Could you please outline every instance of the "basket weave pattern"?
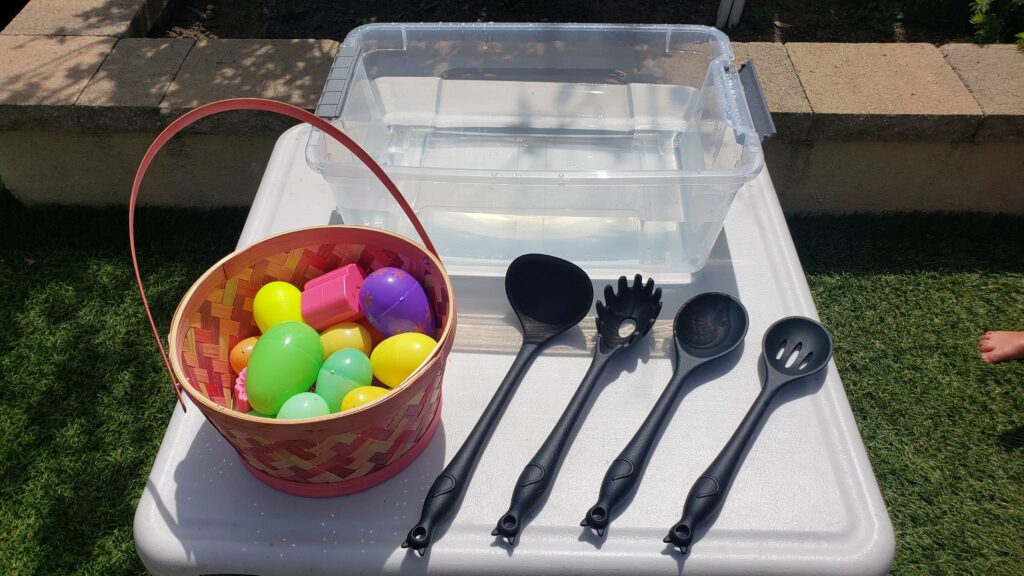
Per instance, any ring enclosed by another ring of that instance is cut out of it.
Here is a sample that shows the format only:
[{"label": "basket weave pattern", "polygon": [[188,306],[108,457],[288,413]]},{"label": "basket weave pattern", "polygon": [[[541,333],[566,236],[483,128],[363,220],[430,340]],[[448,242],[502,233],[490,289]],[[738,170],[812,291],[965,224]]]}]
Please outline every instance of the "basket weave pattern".
[{"label": "basket weave pattern", "polygon": [[[217,405],[196,404],[250,466],[275,478],[308,483],[336,483],[357,479],[387,467],[413,448],[432,424],[440,404],[443,369],[452,338],[440,342],[436,354],[419,373],[383,399],[354,414],[340,413],[304,425],[273,420],[246,418],[232,410],[234,378],[228,359],[231,348],[243,338],[259,334],[252,315],[252,302],[260,287],[274,280],[286,281],[301,288],[308,280],[351,262],[368,271],[387,266],[402,268],[421,282],[439,324],[437,338],[449,323],[450,295],[444,274],[412,243],[377,231],[348,227],[326,227],[281,235],[277,241],[281,251],[248,253],[244,250],[224,260],[219,269],[225,280],[211,284],[204,294],[200,288],[178,309],[182,322],[188,323],[179,334],[177,364],[184,370],[183,388],[190,397],[201,396]],[[299,235],[289,243],[285,237]],[[320,240],[309,245],[311,237]]]},{"label": "basket weave pattern", "polygon": [[250,435],[244,431],[218,428],[246,461],[255,468],[278,478],[308,483],[341,482],[362,477],[387,467],[414,447],[428,427],[438,407],[441,390],[441,372],[432,377],[427,389],[416,395],[410,403],[400,405],[389,421],[359,431],[332,435],[317,441],[297,439],[272,441],[258,435]]}]

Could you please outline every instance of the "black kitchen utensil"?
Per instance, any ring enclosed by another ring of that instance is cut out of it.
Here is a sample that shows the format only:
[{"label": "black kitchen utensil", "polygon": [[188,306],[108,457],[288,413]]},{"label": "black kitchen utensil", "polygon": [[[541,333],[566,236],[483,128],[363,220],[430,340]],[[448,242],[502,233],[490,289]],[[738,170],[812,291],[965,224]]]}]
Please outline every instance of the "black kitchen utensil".
[{"label": "black kitchen utensil", "polygon": [[661,288],[655,289],[651,278],[644,284],[640,275],[635,275],[633,287],[629,286],[625,276],[619,278],[617,294],[609,284],[605,289],[605,303],[598,302],[596,307],[598,337],[591,365],[575,393],[552,431],[531,461],[523,470],[516,484],[508,511],[500,518],[492,535],[505,537],[510,545],[514,545],[525,521],[525,517],[536,509],[552,486],[554,478],[574,435],[585,408],[594,393],[601,374],[611,358],[643,336],[652,328],[661,308]]},{"label": "black kitchen utensil", "polygon": [[401,547],[414,549],[422,556],[431,543],[434,529],[456,509],[495,427],[530,363],[541,349],[554,338],[579,323],[589,312],[594,297],[592,281],[582,269],[568,261],[542,254],[527,254],[517,258],[510,264],[505,277],[506,295],[522,326],[523,343],[508,372],[462,446],[430,487],[422,509],[420,520],[409,532]]},{"label": "black kitchen utensil", "polygon": [[673,326],[676,363],[673,375],[643,423],[617,458],[612,462],[605,475],[600,490],[598,501],[587,513],[580,526],[590,527],[601,537],[620,504],[638,486],[660,434],[672,414],[685,382],[694,370],[733,351],[745,339],[748,323],[747,313],[741,303],[731,296],[721,293],[703,293],[689,300],[677,311]]},{"label": "black kitchen utensil", "polygon": [[747,448],[754,441],[754,434],[774,395],[787,384],[817,373],[826,367],[832,355],[833,345],[830,333],[819,323],[804,317],[789,317],[778,321],[766,331],[762,346],[762,355],[765,371],[765,381],[762,389],[736,430],[723,449],[690,489],[685,502],[681,520],[671,528],[664,541],[678,547],[681,553],[685,554],[692,541],[694,530],[709,519],[722,504],[735,477]]}]

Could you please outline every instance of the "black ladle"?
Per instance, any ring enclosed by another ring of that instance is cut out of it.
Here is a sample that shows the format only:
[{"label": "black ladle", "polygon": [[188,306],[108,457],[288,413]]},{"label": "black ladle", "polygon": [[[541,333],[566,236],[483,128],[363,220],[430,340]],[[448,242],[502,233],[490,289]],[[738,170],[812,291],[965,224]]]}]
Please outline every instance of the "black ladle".
[{"label": "black ladle", "polygon": [[622,501],[638,486],[660,434],[673,412],[686,380],[694,370],[733,351],[743,340],[747,332],[748,318],[745,308],[734,297],[721,293],[705,293],[692,298],[682,305],[676,314],[673,325],[676,366],[672,377],[647,417],[618,457],[612,462],[605,475],[600,490],[598,501],[587,513],[580,525],[593,529],[601,537]]},{"label": "black ladle", "polygon": [[594,394],[601,374],[611,358],[643,336],[652,328],[661,308],[661,288],[655,289],[653,280],[649,279],[645,285],[638,273],[631,288],[624,275],[618,279],[618,294],[609,284],[605,289],[605,304],[598,302],[596,308],[598,337],[591,365],[556,425],[534,457],[521,473],[514,489],[509,510],[500,518],[492,535],[505,537],[510,545],[514,546],[527,516],[536,509],[549,491],[590,397]]},{"label": "black ladle", "polygon": [[826,367],[832,355],[833,345],[830,333],[819,323],[805,317],[789,317],[778,321],[766,331],[762,346],[762,354],[765,370],[764,386],[736,430],[723,449],[690,489],[685,502],[681,520],[671,528],[663,542],[677,546],[684,555],[690,545],[696,528],[710,519],[723,503],[738,470],[747,447],[753,442],[755,432],[775,394],[787,384],[817,373]]},{"label": "black ladle", "polygon": [[410,530],[401,547],[414,549],[422,556],[431,543],[433,532],[437,525],[453,513],[460,501],[494,429],[529,365],[540,350],[551,340],[579,323],[589,312],[594,297],[592,281],[581,268],[565,260],[541,254],[527,254],[517,258],[510,264],[505,277],[506,295],[523,328],[523,342],[515,360],[476,424],[459,450],[431,486],[424,502],[419,522]]}]

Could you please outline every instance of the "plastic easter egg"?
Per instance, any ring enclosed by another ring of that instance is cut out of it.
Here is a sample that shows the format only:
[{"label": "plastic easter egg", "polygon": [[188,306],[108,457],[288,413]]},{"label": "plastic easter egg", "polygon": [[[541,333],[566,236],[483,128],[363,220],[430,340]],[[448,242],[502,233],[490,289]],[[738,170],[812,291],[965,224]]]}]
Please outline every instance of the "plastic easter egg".
[{"label": "plastic easter egg", "polygon": [[377,270],[366,277],[360,291],[360,308],[367,320],[377,329],[387,337],[401,333],[414,332],[433,336],[435,329],[435,324],[425,292],[416,279],[406,272],[397,268],[385,267]]},{"label": "plastic easter egg", "polygon": [[249,337],[238,342],[230,351],[229,360],[231,368],[238,375],[247,365],[253,347],[258,339],[258,337]]},{"label": "plastic easter egg", "polygon": [[361,324],[365,327],[370,335],[371,340],[372,344],[371,351],[373,347],[375,347],[387,337],[371,324],[365,321]]},{"label": "plastic easter egg", "polygon": [[350,348],[359,350],[368,356],[372,349],[372,341],[370,332],[362,325],[352,322],[342,322],[329,327],[321,333],[321,339],[324,349],[325,359],[339,350]]},{"label": "plastic easter egg", "polygon": [[256,323],[263,333],[275,325],[284,322],[302,322],[301,309],[301,292],[294,286],[286,282],[276,281],[267,284],[260,288],[253,301],[253,315]]},{"label": "plastic easter egg", "polygon": [[277,419],[293,419],[308,418],[326,415],[330,413],[327,403],[322,397],[316,394],[308,392],[302,392],[291,397],[283,404],[277,415]]},{"label": "plastic easter egg", "polygon": [[336,412],[340,410],[341,403],[346,394],[355,388],[371,385],[373,376],[371,361],[362,351],[352,348],[348,348],[336,352],[329,356],[320,369],[316,385],[315,393],[323,398],[332,412]]},{"label": "plastic easter egg", "polygon": [[238,411],[247,413],[251,411],[251,406],[248,402],[246,391],[246,382],[247,368],[243,368],[236,378],[234,388],[234,409]]},{"label": "plastic easter egg", "polygon": [[341,404],[341,410],[344,411],[360,406],[387,394],[390,390],[375,386],[363,386],[354,389],[346,394]]},{"label": "plastic easter egg", "polygon": [[374,375],[382,383],[391,388],[398,386],[423,363],[437,344],[431,337],[417,333],[406,333],[393,336],[382,341],[373,351],[370,357]]},{"label": "plastic easter egg", "polygon": [[257,342],[253,349],[247,368],[246,389],[248,400],[252,408],[263,414],[276,415],[286,400],[299,393],[308,391],[312,386],[323,362],[322,346],[318,333],[307,325],[297,322],[284,322],[271,327]]},{"label": "plastic easter egg", "polygon": [[249,416],[261,417],[266,418],[274,418],[274,416],[261,413],[255,410],[250,410],[248,413]]}]

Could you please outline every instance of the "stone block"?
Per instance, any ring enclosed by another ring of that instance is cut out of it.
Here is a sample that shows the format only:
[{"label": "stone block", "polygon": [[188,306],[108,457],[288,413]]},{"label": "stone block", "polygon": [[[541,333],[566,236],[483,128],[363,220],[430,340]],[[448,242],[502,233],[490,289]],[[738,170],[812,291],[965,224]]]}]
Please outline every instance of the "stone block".
[{"label": "stone block", "polygon": [[[283,101],[313,111],[340,44],[329,40],[249,40],[215,39],[199,41],[190,51],[161,104],[165,114],[175,116],[199,105],[231,97],[259,97]],[[251,114],[231,114],[203,121],[194,131],[278,131],[290,125],[270,114],[255,113]]]},{"label": "stone block", "polygon": [[132,33],[141,35],[148,31],[133,29],[133,23],[143,7],[147,4],[147,0],[31,0],[3,30],[2,35],[101,36],[123,37]]},{"label": "stone block", "polygon": [[1020,53],[1015,45],[1009,44],[996,45],[950,44],[940,48],[946,59],[964,83],[979,105],[984,116],[976,138],[983,141],[1024,141],[1024,54]]},{"label": "stone block", "polygon": [[159,104],[195,41],[187,39],[167,39],[127,38],[119,41],[76,102],[76,110],[83,128],[89,131],[156,131],[162,128],[164,117],[160,114]]},{"label": "stone block", "polygon": [[900,44],[790,43],[786,46],[814,113],[811,138],[827,139],[963,141],[973,137],[981,121],[980,108],[937,48],[929,44]]},{"label": "stone block", "polygon": [[[108,133],[0,131],[0,172],[8,189],[22,202],[96,205],[127,203],[138,162],[156,135],[145,133]],[[248,136],[233,134],[182,134],[170,141],[155,159],[146,177],[139,199],[142,204],[183,206],[250,206],[258,188],[267,162],[276,140],[276,135]]]},{"label": "stone block", "polygon": [[77,120],[72,106],[101,65],[117,39],[109,37],[73,36],[0,36],[0,54],[4,55],[4,64],[0,69],[0,129],[31,129],[40,125],[47,129],[75,129]]}]

